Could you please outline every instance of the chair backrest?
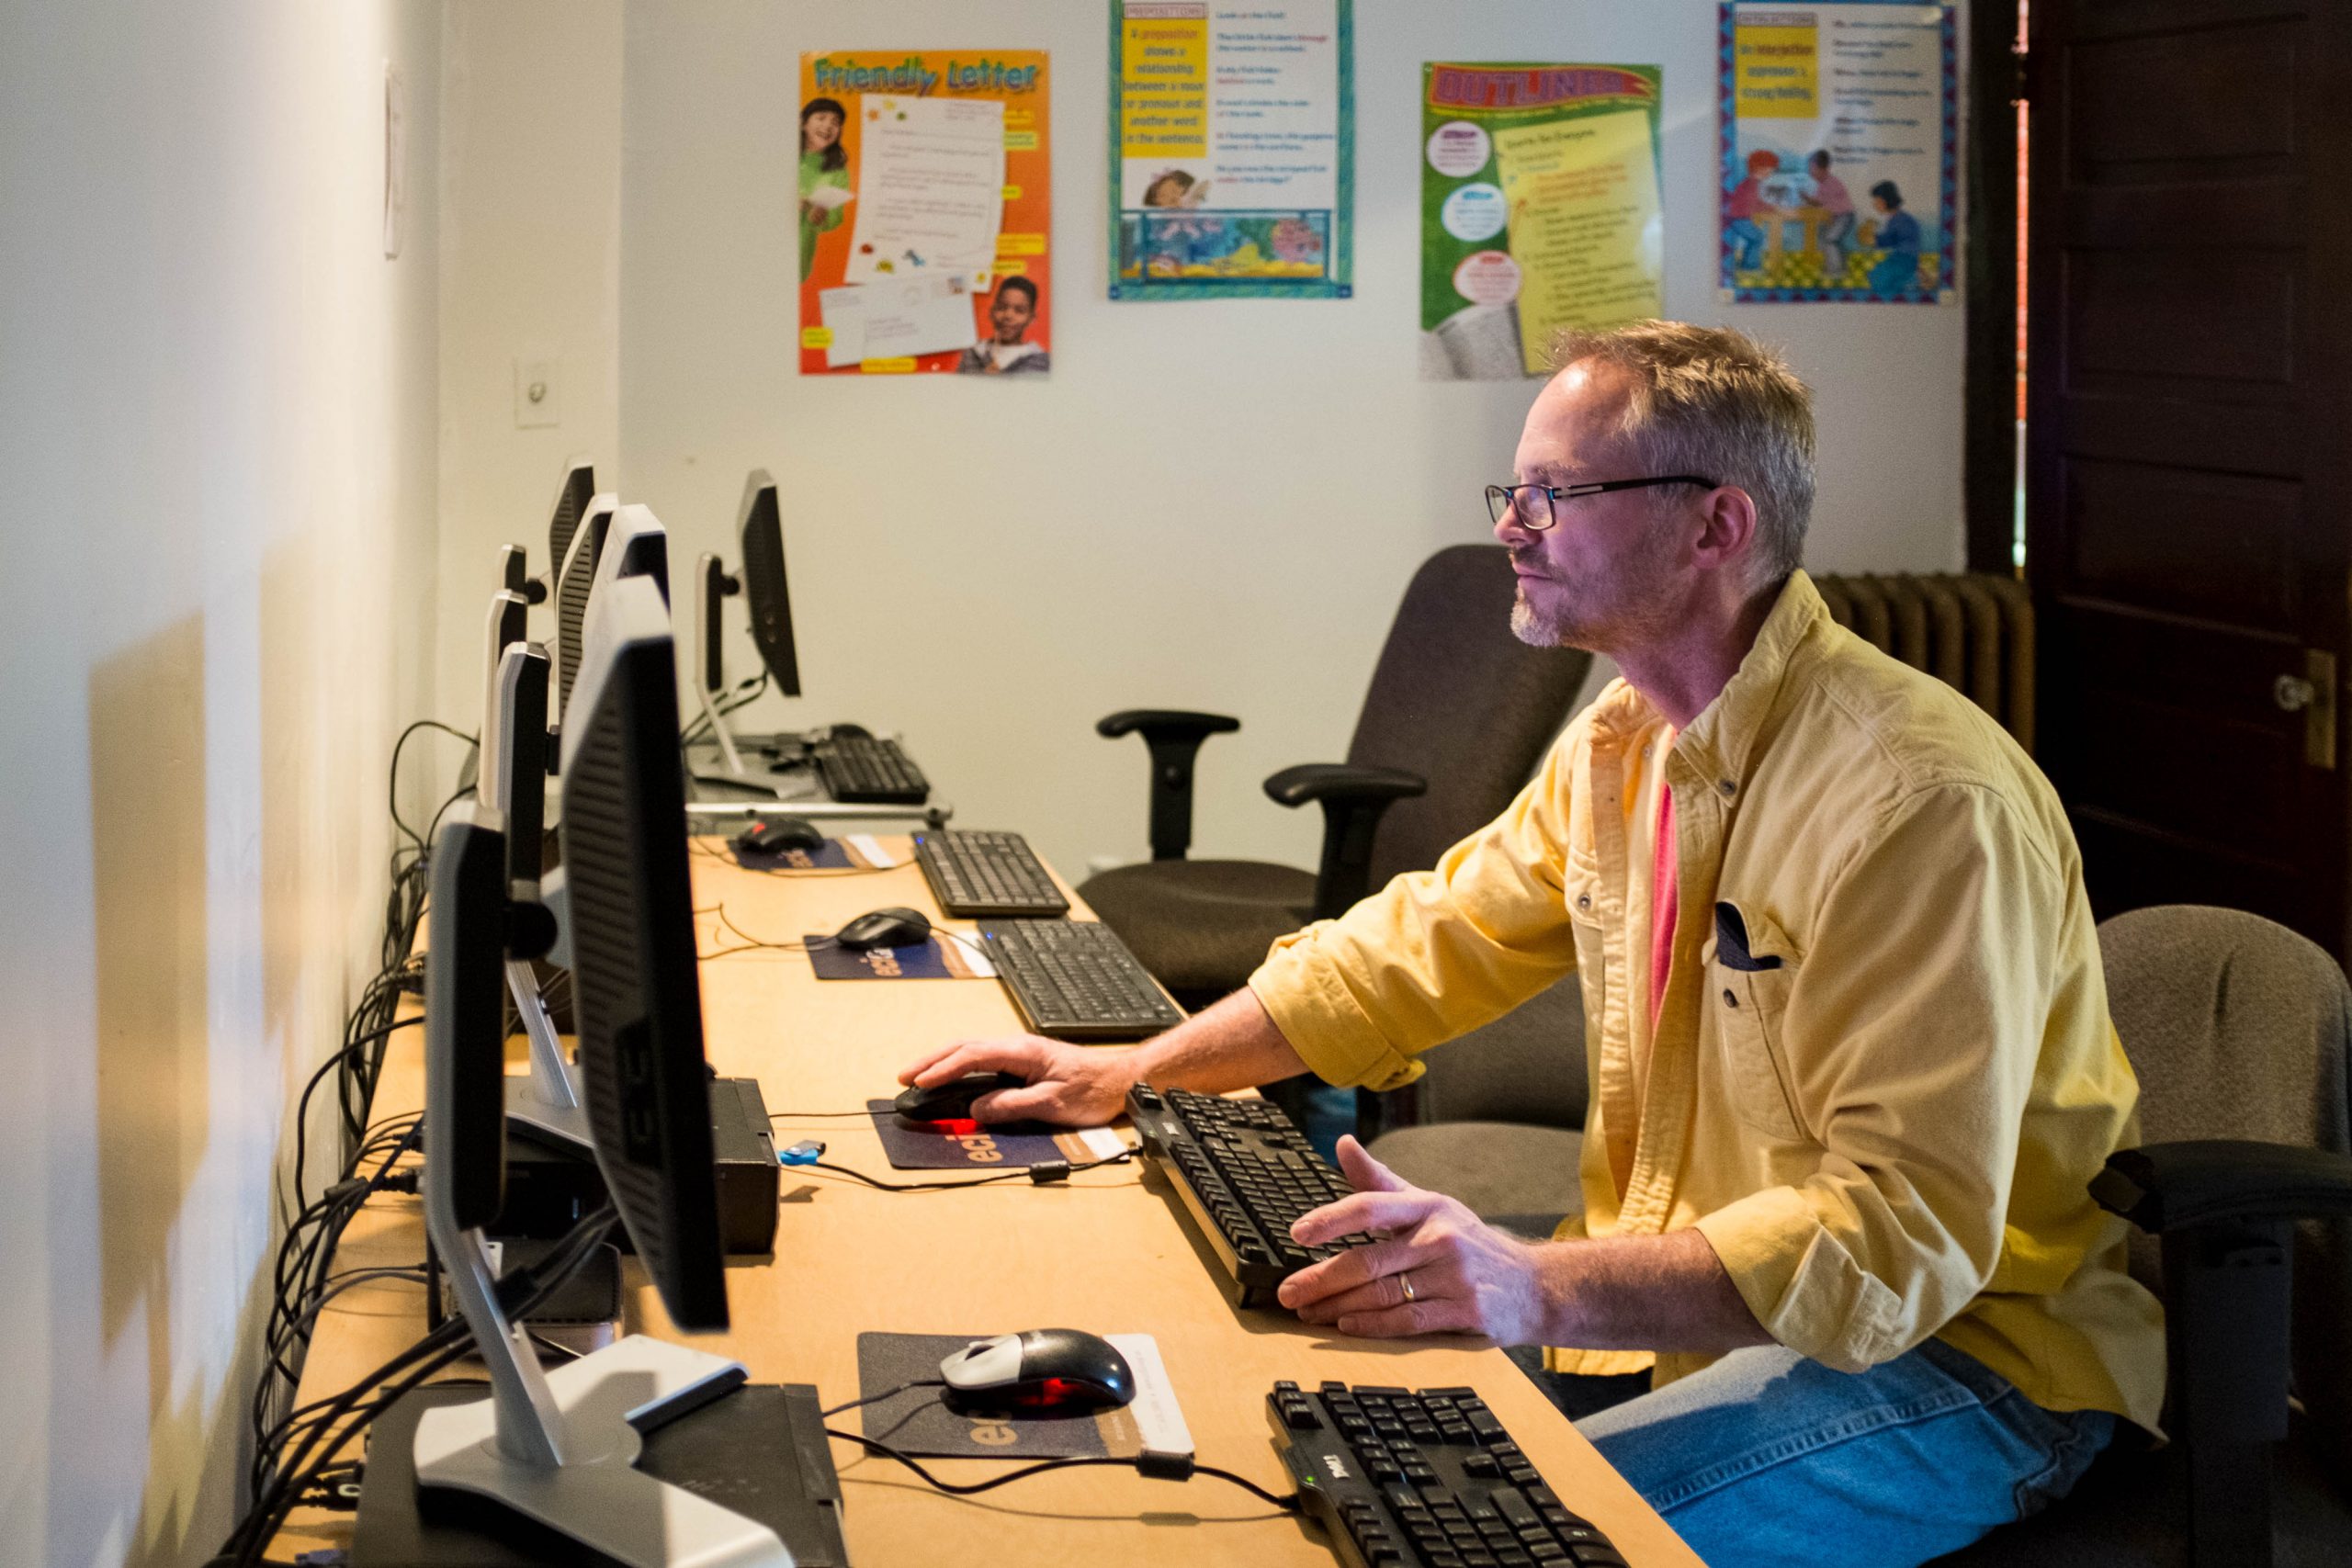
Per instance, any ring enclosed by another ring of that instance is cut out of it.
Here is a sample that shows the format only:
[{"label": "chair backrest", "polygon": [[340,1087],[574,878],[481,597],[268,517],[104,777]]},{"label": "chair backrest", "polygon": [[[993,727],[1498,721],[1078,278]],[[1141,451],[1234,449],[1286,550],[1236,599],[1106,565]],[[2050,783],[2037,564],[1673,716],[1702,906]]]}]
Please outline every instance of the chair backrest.
[{"label": "chair backrest", "polygon": [[[2099,933],[2112,1019],[2141,1084],[2142,1137],[2145,1144],[2214,1138],[2260,1140],[2352,1154],[2352,1132],[2347,1131],[2347,1042],[2352,1042],[2352,987],[2335,958],[2296,932],[2248,912],[2202,907],[2167,906],[2133,910],[2102,923]],[[2295,1263],[2295,1383],[2312,1418],[2335,1453],[2352,1461],[2352,1224],[2309,1222],[2300,1229]],[[2154,1242],[2133,1235],[2133,1272],[2161,1292]]]},{"label": "chair backrest", "polygon": [[1442,548],[1419,568],[1406,591],[1370,684],[1346,760],[1352,763],[1409,770],[1429,781],[1426,795],[1396,802],[1382,818],[1371,861],[1372,886],[1376,887],[1399,872],[1430,868],[1447,849],[1499,814],[1532,774],[1545,748],[1559,732],[1589,669],[1590,655],[1577,650],[1532,648],[1519,641],[1509,626],[1517,585],[1506,548],[1489,544]]},{"label": "chair backrest", "polygon": [[1581,991],[1577,978],[1572,975],[1496,1021],[1421,1056],[1426,1070],[1416,1114],[1426,1122],[1481,1121],[1537,1124],[1581,1132],[1586,1124],[1589,1093]]}]

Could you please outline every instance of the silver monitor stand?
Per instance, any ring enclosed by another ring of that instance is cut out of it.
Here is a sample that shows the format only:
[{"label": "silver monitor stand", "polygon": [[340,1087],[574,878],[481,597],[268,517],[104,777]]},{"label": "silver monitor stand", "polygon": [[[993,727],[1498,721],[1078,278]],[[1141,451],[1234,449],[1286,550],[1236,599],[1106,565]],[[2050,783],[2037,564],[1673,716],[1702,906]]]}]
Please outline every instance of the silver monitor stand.
[{"label": "silver monitor stand", "polygon": [[413,1458],[419,1484],[459,1489],[492,1499],[630,1568],[792,1568],[794,1557],[773,1529],[695,1493],[636,1470],[644,1431],[741,1384],[748,1375],[740,1362],[636,1334],[547,1373],[522,1328],[501,1307],[483,1232],[460,1223],[458,1191],[468,1166],[458,1142],[469,1122],[457,1100],[473,1088],[461,1054],[468,1026],[458,976],[477,943],[500,944],[501,932],[466,929],[468,920],[498,909],[469,906],[457,863],[470,854],[498,856],[497,885],[504,886],[503,840],[485,852],[475,832],[503,825],[495,810],[486,807],[452,826],[437,845],[435,888],[435,964],[428,969],[425,1209],[429,1234],[490,1376],[490,1397],[425,1411],[417,1427]]}]

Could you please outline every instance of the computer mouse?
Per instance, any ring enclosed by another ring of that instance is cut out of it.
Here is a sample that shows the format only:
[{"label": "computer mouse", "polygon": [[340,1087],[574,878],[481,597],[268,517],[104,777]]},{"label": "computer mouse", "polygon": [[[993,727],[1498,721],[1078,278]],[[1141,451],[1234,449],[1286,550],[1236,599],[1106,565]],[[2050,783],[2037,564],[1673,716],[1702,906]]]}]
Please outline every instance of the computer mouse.
[{"label": "computer mouse", "polygon": [[1027,1080],[1013,1073],[975,1072],[927,1088],[908,1088],[897,1096],[893,1106],[901,1122],[922,1126],[948,1122],[971,1122],[971,1106],[978,1097],[999,1090],[1024,1087]]},{"label": "computer mouse", "polygon": [[736,851],[773,856],[794,851],[813,851],[824,842],[824,834],[805,818],[782,817],[756,820],[731,841]]},{"label": "computer mouse", "polygon": [[918,945],[929,939],[932,928],[929,919],[919,911],[900,907],[888,907],[865,913],[848,921],[831,938],[838,946],[852,951],[864,951],[882,946],[894,947]]},{"label": "computer mouse", "polygon": [[834,723],[828,728],[828,736],[832,739],[871,739],[871,731],[858,723]]},{"label": "computer mouse", "polygon": [[1133,1371],[1121,1352],[1102,1337],[1075,1329],[1046,1328],[975,1341],[942,1360],[941,1369],[949,1406],[1028,1414],[1074,1414],[1127,1405],[1136,1394]]}]

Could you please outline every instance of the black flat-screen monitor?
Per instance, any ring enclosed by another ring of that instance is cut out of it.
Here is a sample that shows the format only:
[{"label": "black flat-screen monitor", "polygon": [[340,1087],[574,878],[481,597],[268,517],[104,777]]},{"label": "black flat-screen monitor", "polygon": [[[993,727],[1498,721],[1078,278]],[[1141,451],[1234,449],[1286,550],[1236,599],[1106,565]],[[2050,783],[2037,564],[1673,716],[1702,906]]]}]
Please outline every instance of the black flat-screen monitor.
[{"label": "black flat-screen monitor", "polygon": [[577,457],[568,463],[555,499],[548,527],[550,570],[559,570],[567,555],[577,526],[595,493],[594,468],[585,457]]},{"label": "black flat-screen monitor", "polygon": [[560,725],[568,707],[580,662],[582,644],[590,600],[595,584],[606,532],[618,503],[613,495],[604,494],[594,497],[571,539],[568,553],[560,558],[554,592],[558,622],[556,719]]},{"label": "black flat-screen monitor", "polygon": [[685,835],[674,655],[667,606],[649,577],[625,575],[599,592],[590,617],[574,698],[562,728],[563,815],[560,826],[581,1075],[599,1166],[639,1253],[673,1322],[689,1332],[722,1328],[728,1320]]},{"label": "black flat-screen monitor", "polygon": [[776,484],[764,470],[751,471],[738,513],[742,582],[749,607],[753,637],[779,693],[791,698],[802,694],[790,604]]}]

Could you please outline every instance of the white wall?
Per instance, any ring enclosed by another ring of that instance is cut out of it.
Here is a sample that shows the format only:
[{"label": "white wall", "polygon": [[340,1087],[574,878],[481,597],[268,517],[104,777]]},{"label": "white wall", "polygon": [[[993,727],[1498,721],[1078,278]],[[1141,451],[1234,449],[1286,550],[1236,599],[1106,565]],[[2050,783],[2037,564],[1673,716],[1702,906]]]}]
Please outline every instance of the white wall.
[{"label": "white wall", "polygon": [[[663,517],[678,555],[720,547],[747,468],[769,467],[783,488],[807,700],[762,716],[899,728],[969,826],[1017,826],[1063,867],[1145,852],[1145,761],[1139,743],[1094,738],[1094,718],[1128,705],[1197,706],[1240,715],[1245,728],[1204,751],[1195,852],[1312,861],[1320,818],[1273,807],[1256,786],[1275,767],[1341,755],[1380,639],[1409,570],[1436,546],[1486,536],[1479,487],[1505,474],[1533,384],[1424,384],[1415,379],[1420,63],[1439,58],[1659,62],[1665,70],[1669,313],[1736,324],[1782,343],[1820,394],[1821,484],[1810,559],[1823,569],[1950,569],[1961,562],[1961,315],[1957,307],[1720,307],[1713,281],[1715,6],[1709,0],[1484,0],[1476,6],[1359,0],[1356,282],[1352,301],[1112,302],[1104,297],[1105,16],[1092,0],[816,0],[748,7],[729,0],[628,0],[625,68],[621,301],[621,461],[626,491]],[[986,47],[1051,50],[1056,269],[1054,372],[1018,383],[940,377],[823,378],[797,375],[792,181],[797,54],[813,49]]]},{"label": "white wall", "polygon": [[[0,671],[0,1247],[6,1419],[0,1422],[0,1562],[59,1568],[201,1562],[227,1530],[256,1356],[264,1261],[278,1233],[270,1197],[298,1083],[330,1053],[379,929],[390,843],[383,802],[390,740],[430,695],[439,5],[430,0],[85,3],[6,7],[0,38],[0,463],[7,480]],[[384,61],[407,73],[409,210],[402,258],[381,254]]]},{"label": "white wall", "polygon": [[[566,460],[585,454],[608,485],[618,456],[621,0],[503,0],[489,5],[453,0],[446,18],[441,275],[441,457],[438,657],[440,716],[471,731],[481,705],[484,620],[498,546],[525,543],[535,573],[546,573],[548,513]],[[555,359],[560,424],[522,426],[516,419],[515,362]],[[552,612],[536,613],[535,633],[552,637]]]}]

